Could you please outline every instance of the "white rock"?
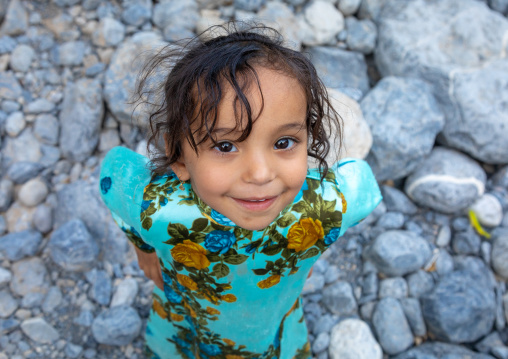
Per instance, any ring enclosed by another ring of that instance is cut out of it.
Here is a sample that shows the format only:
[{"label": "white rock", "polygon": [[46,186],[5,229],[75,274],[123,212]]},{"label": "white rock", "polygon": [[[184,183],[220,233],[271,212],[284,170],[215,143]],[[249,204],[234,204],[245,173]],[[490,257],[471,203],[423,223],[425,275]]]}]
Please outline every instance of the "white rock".
[{"label": "white rock", "polygon": [[359,8],[362,1],[360,0],[339,0],[338,4],[338,8],[344,16],[348,16],[352,15],[357,12]]},{"label": "white rock", "polygon": [[4,286],[4,285],[9,283],[12,278],[12,273],[8,270],[1,267],[0,268],[0,287]]},{"label": "white rock", "polygon": [[482,196],[473,203],[470,208],[475,214],[481,224],[488,227],[496,227],[500,225],[502,221],[503,217],[503,213],[502,206],[498,199],[494,196],[487,193]]},{"label": "white rock", "polygon": [[21,327],[22,331],[31,339],[37,342],[42,343],[51,343],[55,341],[60,337],[58,332],[49,324],[42,318],[32,318],[26,320],[22,322]]},{"label": "white rock", "polygon": [[301,47],[301,31],[297,20],[293,12],[289,6],[282,2],[268,2],[257,14],[258,19],[261,23],[274,28],[280,32],[284,39],[285,45],[295,50],[299,51]]},{"label": "white rock", "polygon": [[29,208],[22,205],[16,200],[8,209],[5,214],[5,219],[7,223],[8,232],[10,233],[17,232],[32,228],[32,222],[34,214],[36,207]]},{"label": "white rock", "polygon": [[33,48],[29,46],[24,44],[19,44],[13,51],[11,55],[10,62],[10,67],[15,71],[21,72],[25,72],[29,70],[31,64],[35,54],[35,52]]},{"label": "white rock", "polygon": [[92,40],[95,45],[103,47],[114,46],[118,45],[124,39],[125,33],[125,28],[123,24],[116,20],[112,18],[106,17],[101,20],[98,27],[92,36]]},{"label": "white rock", "polygon": [[375,340],[371,331],[366,323],[357,319],[345,319],[334,327],[331,332],[331,337],[329,349],[329,357],[332,359],[380,359],[383,357],[381,347]]},{"label": "white rock", "polygon": [[38,178],[30,180],[21,186],[18,196],[19,201],[24,205],[28,207],[34,207],[44,201],[49,191],[47,186],[44,181]]},{"label": "white rock", "polygon": [[307,23],[313,30],[313,39],[306,39],[305,44],[312,46],[312,45],[327,44],[334,41],[337,34],[344,29],[344,17],[331,3],[321,0],[315,0],[308,5],[304,10],[304,18]]},{"label": "white rock", "polygon": [[24,129],[26,125],[26,121],[25,120],[22,112],[18,111],[16,111],[9,115],[6,120],[5,125],[5,130],[9,136],[13,137],[17,137],[20,132]]},{"label": "white rock", "polygon": [[136,297],[139,287],[137,281],[133,278],[126,278],[118,285],[111,301],[110,307],[121,305],[131,305]]}]

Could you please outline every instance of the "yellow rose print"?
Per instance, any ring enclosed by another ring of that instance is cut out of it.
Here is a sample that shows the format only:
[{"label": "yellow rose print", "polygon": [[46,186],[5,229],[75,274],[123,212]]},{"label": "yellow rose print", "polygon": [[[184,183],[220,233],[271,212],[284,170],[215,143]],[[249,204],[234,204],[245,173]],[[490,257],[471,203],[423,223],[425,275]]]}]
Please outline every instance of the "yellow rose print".
[{"label": "yellow rose print", "polygon": [[193,309],[193,308],[189,306],[187,302],[183,302],[184,307],[188,310],[190,315],[192,318],[196,318],[197,317],[196,313]]},{"label": "yellow rose print", "polygon": [[205,299],[209,301],[214,304],[217,304],[219,299],[218,297],[213,294],[203,293],[205,292],[199,292],[199,294],[203,295]]},{"label": "yellow rose print", "polygon": [[170,315],[171,320],[178,322],[182,321],[184,320],[184,316],[171,312]]},{"label": "yellow rose print", "polygon": [[164,309],[162,305],[156,300],[154,298],[152,308],[162,319],[166,319],[167,317],[167,313]]},{"label": "yellow rose print", "polygon": [[222,300],[226,302],[231,303],[235,302],[237,299],[237,297],[235,295],[231,294],[226,294],[221,297]]},{"label": "yellow rose print", "polygon": [[190,278],[189,276],[181,274],[177,274],[177,279],[180,284],[187,288],[191,290],[197,290],[197,283]]},{"label": "yellow rose print", "polygon": [[347,203],[345,198],[342,192],[341,191],[340,195],[342,206],[342,213],[346,213],[347,211]]},{"label": "yellow rose print", "polygon": [[221,339],[227,344],[231,346],[234,346],[236,343],[233,341],[229,339],[225,338]]},{"label": "yellow rose print", "polygon": [[280,281],[281,276],[279,275],[273,275],[257,283],[258,287],[262,289],[266,289],[271,287],[279,283]]},{"label": "yellow rose print", "polygon": [[214,308],[212,308],[208,306],[206,308],[207,313],[213,315],[218,315],[222,313],[218,310]]},{"label": "yellow rose print", "polygon": [[206,250],[200,245],[193,242],[189,240],[184,240],[184,242],[175,246],[171,250],[171,254],[174,260],[178,262],[183,264],[188,267],[193,267],[199,270],[207,267],[211,264],[206,256]]},{"label": "yellow rose print", "polygon": [[244,356],[239,355],[227,354],[226,354],[225,358],[228,359],[244,359]]},{"label": "yellow rose print", "polygon": [[311,218],[301,219],[298,223],[293,224],[289,230],[287,237],[288,241],[288,248],[293,249],[297,252],[303,251],[311,247],[316,243],[318,239],[322,239],[324,236],[324,231],[320,220],[314,220]]}]

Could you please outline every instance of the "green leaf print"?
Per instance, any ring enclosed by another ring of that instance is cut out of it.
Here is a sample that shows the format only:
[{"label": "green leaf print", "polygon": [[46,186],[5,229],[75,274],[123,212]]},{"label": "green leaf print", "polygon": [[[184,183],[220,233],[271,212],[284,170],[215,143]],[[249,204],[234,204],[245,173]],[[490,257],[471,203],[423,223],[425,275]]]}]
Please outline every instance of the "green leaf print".
[{"label": "green leaf print", "polygon": [[318,255],[320,251],[316,248],[313,247],[309,249],[300,257],[301,260],[305,259]]},{"label": "green leaf print", "polygon": [[211,275],[215,276],[217,278],[222,278],[228,275],[230,271],[228,266],[225,265],[221,263],[216,263],[218,264],[214,265]]},{"label": "green leaf print", "polygon": [[226,255],[224,259],[224,260],[226,263],[236,265],[244,263],[248,258],[248,256],[247,255],[239,254],[234,254],[232,255]]},{"label": "green leaf print", "polygon": [[262,253],[271,256],[278,254],[283,248],[283,247],[278,244],[270,246],[268,246],[264,248],[261,252]]},{"label": "green leaf print", "polygon": [[169,223],[168,226],[167,231],[170,236],[177,239],[188,239],[189,235],[188,229],[183,225],[179,223]]},{"label": "green leaf print", "polygon": [[207,226],[208,224],[208,220],[205,218],[196,218],[198,219],[194,220],[192,225],[191,230],[195,232],[200,232],[204,230]]},{"label": "green leaf print", "polygon": [[142,228],[143,228],[148,231],[151,228],[152,224],[152,219],[149,217],[145,218],[142,222]]},{"label": "green leaf print", "polygon": [[267,274],[270,270],[261,268],[259,269],[253,269],[253,272],[257,275],[263,275]]},{"label": "green leaf print", "polygon": [[290,211],[283,216],[277,220],[277,225],[284,228],[287,227],[291,224],[296,221],[296,218]]}]

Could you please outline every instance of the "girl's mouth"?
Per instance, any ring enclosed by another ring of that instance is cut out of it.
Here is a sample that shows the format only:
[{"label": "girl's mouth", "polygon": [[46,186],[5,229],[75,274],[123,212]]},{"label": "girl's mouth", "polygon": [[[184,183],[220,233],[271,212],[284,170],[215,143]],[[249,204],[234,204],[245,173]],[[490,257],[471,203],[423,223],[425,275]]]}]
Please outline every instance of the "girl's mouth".
[{"label": "girl's mouth", "polygon": [[233,198],[236,202],[237,203],[244,208],[251,211],[262,211],[268,209],[275,201],[278,197],[279,196],[273,196],[275,197],[261,198],[247,198],[245,199]]}]

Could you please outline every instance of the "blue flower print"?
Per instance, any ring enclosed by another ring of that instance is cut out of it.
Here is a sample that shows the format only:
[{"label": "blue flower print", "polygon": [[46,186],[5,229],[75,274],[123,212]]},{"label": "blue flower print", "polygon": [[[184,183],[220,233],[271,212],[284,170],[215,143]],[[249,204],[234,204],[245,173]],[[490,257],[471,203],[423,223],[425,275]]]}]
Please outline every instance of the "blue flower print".
[{"label": "blue flower print", "polygon": [[233,233],[225,231],[215,230],[206,235],[204,245],[209,251],[214,252],[218,252],[222,254],[226,253],[235,242],[236,238]]},{"label": "blue flower print", "polygon": [[182,348],[190,348],[191,346],[191,344],[182,339],[175,335],[173,335],[172,338],[175,342],[176,345]]},{"label": "blue flower print", "polygon": [[177,281],[177,288],[181,291],[183,292],[186,291],[186,287],[185,287],[179,283]]},{"label": "blue flower print", "polygon": [[213,356],[220,355],[222,352],[219,346],[212,344],[199,343],[199,348],[205,353],[211,356]]},{"label": "blue flower print", "polygon": [[333,243],[338,239],[340,232],[340,227],[336,228],[332,228],[329,233],[325,236],[324,241],[325,245],[329,245]]},{"label": "blue flower print", "polygon": [[195,359],[195,358],[194,354],[188,349],[186,348],[182,348],[180,349],[184,355],[187,355],[185,356],[191,359]]},{"label": "blue flower print", "polygon": [[194,323],[192,319],[189,315],[185,315],[185,320],[189,323],[189,327],[193,336],[193,337],[197,336],[197,331],[195,327]]},{"label": "blue flower print", "polygon": [[107,194],[107,193],[111,187],[112,183],[112,181],[110,177],[105,177],[101,179],[100,184],[101,191],[103,194]]},{"label": "blue flower print", "polygon": [[164,197],[159,201],[161,202],[159,202],[162,207],[166,205],[168,203],[168,199],[165,197]]},{"label": "blue flower print", "polygon": [[293,202],[294,203],[298,202],[302,197],[303,195],[303,191],[308,190],[308,185],[306,181],[305,181],[302,186],[302,187],[299,192],[296,196]]},{"label": "blue flower print", "polygon": [[181,295],[180,295],[173,290],[170,286],[166,285],[164,285],[164,292],[166,297],[170,302],[175,303],[181,303],[182,299]]},{"label": "blue flower print", "polygon": [[163,272],[162,273],[163,282],[167,285],[171,285],[173,281],[172,279],[167,273]]},{"label": "blue flower print", "polygon": [[152,201],[153,200],[145,201],[147,200],[143,200],[141,205],[142,209],[142,211],[143,211],[147,210],[150,205]]},{"label": "blue flower print", "polygon": [[280,327],[279,327],[275,335],[275,337],[273,343],[274,347],[276,348],[280,347],[280,338],[279,340],[280,332]]},{"label": "blue flower print", "polygon": [[219,224],[226,226],[235,226],[235,223],[231,221],[231,220],[220,213],[212,209],[211,214],[212,219],[216,221]]},{"label": "blue flower print", "polygon": [[256,251],[257,247],[258,246],[252,243],[248,245],[245,248],[245,252],[249,254],[251,254]]}]

